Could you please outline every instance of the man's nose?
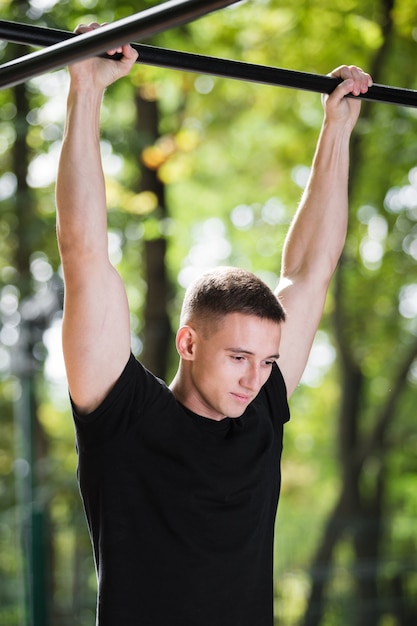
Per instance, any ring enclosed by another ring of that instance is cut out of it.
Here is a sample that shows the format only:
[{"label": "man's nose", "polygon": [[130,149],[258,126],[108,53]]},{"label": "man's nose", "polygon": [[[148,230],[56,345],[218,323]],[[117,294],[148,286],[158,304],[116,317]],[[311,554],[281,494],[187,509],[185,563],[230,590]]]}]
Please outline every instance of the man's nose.
[{"label": "man's nose", "polygon": [[249,364],[244,374],[241,379],[241,385],[247,389],[252,391],[256,391],[260,388],[261,382],[260,383],[261,376],[261,372],[259,367],[255,364]]}]

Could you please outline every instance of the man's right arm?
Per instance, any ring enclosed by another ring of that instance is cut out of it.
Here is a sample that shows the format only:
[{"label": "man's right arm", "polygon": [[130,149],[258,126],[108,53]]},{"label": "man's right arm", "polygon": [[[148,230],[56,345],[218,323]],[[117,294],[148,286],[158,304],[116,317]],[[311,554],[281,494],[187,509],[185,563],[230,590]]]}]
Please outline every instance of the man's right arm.
[{"label": "man's right arm", "polygon": [[[84,413],[90,412],[98,406],[116,382],[128,360],[130,351],[130,329],[127,297],[120,277],[109,261],[108,252],[106,198],[100,151],[99,118],[102,98],[106,86],[129,71],[138,55],[129,46],[124,46],[122,61],[91,59],[70,66],[71,81],[68,99],[67,118],[58,172],[56,191],[57,213],[57,235],[65,283],[63,334],[63,350],[70,392],[77,409]],[[99,25],[93,25],[82,30],[89,30]]]}]

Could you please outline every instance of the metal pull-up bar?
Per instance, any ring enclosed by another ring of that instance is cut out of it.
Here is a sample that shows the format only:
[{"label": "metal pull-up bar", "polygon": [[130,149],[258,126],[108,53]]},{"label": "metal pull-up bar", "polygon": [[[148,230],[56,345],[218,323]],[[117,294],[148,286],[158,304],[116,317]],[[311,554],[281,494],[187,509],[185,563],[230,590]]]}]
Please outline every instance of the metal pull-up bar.
[{"label": "metal pull-up bar", "polygon": [[0,68],[0,88],[13,86],[44,72],[54,70],[81,59],[100,54],[106,50],[112,49],[137,37],[148,37],[165,30],[196,19],[202,16],[235,3],[240,0],[169,0],[162,4],[104,26],[99,29],[85,33],[81,36],[55,44],[46,49],[29,54],[4,64]]},{"label": "metal pull-up bar", "polygon": [[[293,88],[321,93],[331,93],[340,81],[338,78],[267,66],[256,65],[242,62],[170,50],[142,44],[131,44],[139,52],[138,63],[171,69],[211,75],[277,86]],[[37,46],[52,46],[80,36],[67,31],[11,22],[0,20],[0,39],[21,44]],[[374,84],[366,94],[354,97],[379,102],[404,106],[417,107],[417,91],[403,88]],[[2,68],[0,65],[0,86],[6,86],[2,77]],[[84,47],[81,40],[78,49]]]}]

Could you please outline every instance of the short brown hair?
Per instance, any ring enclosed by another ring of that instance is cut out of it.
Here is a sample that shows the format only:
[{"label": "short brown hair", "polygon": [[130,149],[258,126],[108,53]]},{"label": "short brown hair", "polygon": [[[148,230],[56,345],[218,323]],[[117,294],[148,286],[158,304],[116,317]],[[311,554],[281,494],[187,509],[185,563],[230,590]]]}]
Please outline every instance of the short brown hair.
[{"label": "short brown hair", "polygon": [[181,313],[180,325],[184,325],[199,320],[204,324],[208,322],[212,323],[220,322],[228,313],[240,313],[250,315],[280,323],[285,320],[285,311],[279,300],[272,291],[261,279],[251,272],[239,268],[222,266],[206,272],[188,287],[185,295]]}]

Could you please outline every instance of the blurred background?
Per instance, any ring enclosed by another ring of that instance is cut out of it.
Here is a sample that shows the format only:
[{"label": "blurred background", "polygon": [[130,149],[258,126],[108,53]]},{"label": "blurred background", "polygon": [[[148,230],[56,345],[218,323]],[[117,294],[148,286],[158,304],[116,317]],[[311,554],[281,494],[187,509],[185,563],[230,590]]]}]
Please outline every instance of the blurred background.
[{"label": "blurred background", "polygon": [[[324,317],[304,377],[291,401],[292,421],[286,426],[282,495],[277,518],[275,573],[275,626],[416,626],[417,611],[417,109],[366,102],[351,145],[350,224],[346,248],[331,286]],[[107,89],[102,116],[102,150],[108,191],[110,255],[126,283],[131,309],[133,351],[158,375],[170,380],[176,366],[173,338],[184,288],[200,271],[219,264],[238,265],[254,271],[274,288],[279,273],[281,245],[308,175],[322,117],[319,94],[136,65],[130,77]],[[35,77],[23,84],[0,91],[0,626],[86,626],[94,623],[95,568],[76,481],[76,452],[61,353],[60,331],[63,290],[55,234],[54,184],[63,128],[68,77],[65,69]],[[417,3],[407,0],[248,0],[161,34],[146,43],[196,53],[321,74],[343,63],[361,65],[380,84],[416,89]],[[111,22],[159,3],[153,1],[67,0],[0,0],[1,19],[70,30],[82,21]],[[31,50],[0,40],[1,64]]]}]

